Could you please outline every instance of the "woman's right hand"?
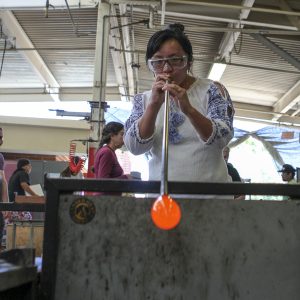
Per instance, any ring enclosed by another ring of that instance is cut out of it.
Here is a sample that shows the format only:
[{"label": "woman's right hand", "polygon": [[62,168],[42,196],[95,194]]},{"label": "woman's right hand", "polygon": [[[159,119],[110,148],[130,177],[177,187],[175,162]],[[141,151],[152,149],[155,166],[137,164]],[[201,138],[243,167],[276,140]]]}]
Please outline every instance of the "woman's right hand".
[{"label": "woman's right hand", "polygon": [[164,101],[164,96],[165,92],[162,89],[166,83],[167,80],[170,80],[170,76],[167,74],[157,74],[155,77],[155,81],[152,86],[152,92],[151,103],[158,106],[158,108],[160,108]]},{"label": "woman's right hand", "polygon": [[168,79],[169,81],[169,75],[165,74],[160,74],[155,76],[155,81],[152,86],[152,92],[151,99],[144,112],[143,116],[139,119],[138,123],[139,129],[139,134],[142,139],[150,138],[153,134],[155,129],[155,124],[158,113],[161,107],[164,102],[164,92],[162,89],[165,84]]}]

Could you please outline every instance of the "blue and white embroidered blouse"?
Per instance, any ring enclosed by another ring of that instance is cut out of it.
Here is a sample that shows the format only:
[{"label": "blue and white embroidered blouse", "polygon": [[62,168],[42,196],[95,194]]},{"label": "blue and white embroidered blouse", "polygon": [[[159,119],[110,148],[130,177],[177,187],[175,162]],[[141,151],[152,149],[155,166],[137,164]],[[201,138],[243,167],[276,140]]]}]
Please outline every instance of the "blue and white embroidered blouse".
[{"label": "blue and white embroidered blouse", "polygon": [[[197,79],[187,92],[191,105],[196,108],[199,112],[211,120],[213,126],[213,130],[211,135],[207,141],[203,141],[189,120],[171,100],[170,105],[169,132],[169,152],[168,175],[170,181],[224,182],[229,181],[226,165],[223,158],[222,149],[226,146],[233,136],[233,122],[234,110],[231,99],[225,87],[219,83],[204,79]],[[161,168],[162,142],[164,107],[162,106],[158,114],[155,125],[155,132],[149,139],[142,139],[139,134],[138,121],[144,113],[145,109],[151,98],[151,90],[141,94],[137,94],[134,99],[134,105],[130,116],[125,124],[125,129],[124,142],[129,151],[136,155],[149,152],[151,157],[149,163],[149,180],[160,180]]]}]

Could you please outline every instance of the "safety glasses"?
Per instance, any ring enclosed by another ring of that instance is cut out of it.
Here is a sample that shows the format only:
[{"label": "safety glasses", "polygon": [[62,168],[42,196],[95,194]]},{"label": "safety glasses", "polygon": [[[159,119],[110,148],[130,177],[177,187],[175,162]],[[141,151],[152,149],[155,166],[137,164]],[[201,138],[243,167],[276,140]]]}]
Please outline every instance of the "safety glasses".
[{"label": "safety glasses", "polygon": [[187,56],[182,56],[178,57],[174,57],[158,59],[148,59],[147,63],[150,70],[155,73],[159,72],[163,70],[166,63],[168,63],[169,66],[175,70],[182,69],[185,67],[186,67],[188,59]]}]

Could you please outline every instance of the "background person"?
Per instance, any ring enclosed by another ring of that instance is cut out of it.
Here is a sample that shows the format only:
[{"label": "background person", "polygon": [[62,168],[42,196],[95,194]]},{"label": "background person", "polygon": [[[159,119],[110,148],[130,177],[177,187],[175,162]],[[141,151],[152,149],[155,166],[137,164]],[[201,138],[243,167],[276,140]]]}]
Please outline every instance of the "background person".
[{"label": "background person", "polygon": [[[8,190],[7,183],[4,170],[5,161],[3,156],[1,152],[0,155],[0,176],[2,180],[2,202],[8,202]],[[0,146],[2,146],[3,142],[3,130],[4,129],[0,128]]]},{"label": "background person", "polygon": [[[291,165],[289,164],[285,164],[281,167],[283,168],[277,172],[281,172],[282,181],[288,184],[297,184],[297,182],[295,178],[296,169]],[[299,197],[297,197],[283,196],[282,200],[297,199],[299,199]]]},{"label": "background person", "polygon": [[110,178],[131,179],[131,175],[125,175],[123,170],[118,161],[115,151],[123,146],[124,142],[123,139],[124,131],[124,127],[122,123],[116,122],[109,122],[104,128],[102,133],[102,137],[97,151],[95,156],[94,171],[96,178]]},{"label": "background person", "polygon": [[180,24],[172,24],[168,28],[156,32],[150,39],[147,46],[146,59],[149,69],[154,73],[154,81],[151,90],[135,96],[132,112],[125,124],[125,144],[129,151],[136,155],[150,152],[151,156],[149,163],[149,180],[159,180],[161,175],[162,145],[164,110],[163,106],[165,91],[170,91],[169,144],[169,161],[168,168],[169,180],[178,181],[201,181],[222,182],[231,181],[227,169],[222,153],[223,149],[233,137],[233,128],[232,124],[234,111],[231,99],[225,87],[219,83],[206,79],[196,78],[189,74],[192,66],[193,58],[192,46],[188,38],[184,33],[184,26]]},{"label": "background person", "polygon": [[[1,193],[2,198],[2,202],[8,202],[8,192],[7,183],[4,170],[4,165],[5,161],[3,156],[1,152],[0,155],[0,175],[2,182],[2,195]],[[5,225],[4,221],[4,217],[2,212],[0,212],[0,252],[1,250],[2,240],[4,232],[4,225]],[[1,127],[0,129],[0,146],[2,146],[3,142],[3,131]]]},{"label": "background person", "polygon": [[8,188],[9,194],[9,201],[14,203],[15,199],[15,195],[26,195],[25,191],[26,192],[31,195],[34,196],[38,196],[30,187],[30,180],[29,175],[31,171],[32,167],[30,161],[27,159],[19,159],[17,163],[17,169],[14,171],[9,180]]},{"label": "background person", "polygon": [[289,184],[297,184],[297,182],[295,178],[296,169],[291,165],[289,164],[285,164],[281,167],[283,168],[277,172],[281,172],[282,179],[283,181],[288,183]]},{"label": "background person", "polygon": [[[228,162],[230,151],[230,149],[227,145],[223,150],[223,156],[227,166],[228,172],[228,173],[231,177],[233,182],[242,182],[242,180],[237,170],[232,164]],[[234,199],[237,200],[245,200],[245,195],[234,195]]]}]

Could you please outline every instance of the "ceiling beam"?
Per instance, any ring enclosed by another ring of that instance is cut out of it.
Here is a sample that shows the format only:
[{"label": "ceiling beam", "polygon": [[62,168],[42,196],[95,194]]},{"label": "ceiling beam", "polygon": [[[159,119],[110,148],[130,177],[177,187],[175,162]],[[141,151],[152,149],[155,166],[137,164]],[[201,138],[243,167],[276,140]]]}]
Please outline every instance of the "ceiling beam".
[{"label": "ceiling beam", "polygon": [[[196,1],[176,0],[170,0],[167,2],[172,3],[174,3],[188,5],[203,6],[210,7],[227,9],[232,10],[241,10],[245,9],[248,10],[248,7],[244,5],[236,5],[228,4],[216,3],[200,1]],[[255,7],[251,7],[250,10],[253,11],[263,13],[283,14],[295,16],[300,16],[300,12],[298,12],[287,10],[282,10],[265,8]]]},{"label": "ceiling beam", "polygon": [[258,105],[233,101],[233,103],[235,111],[235,117],[252,117],[256,119],[268,120],[272,120],[273,113],[272,112],[272,108],[267,106]]},{"label": "ceiling beam", "polygon": [[[125,56],[126,70],[128,83],[128,92],[129,94],[126,100],[130,101],[129,95],[133,95],[134,95],[135,91],[134,84],[134,76],[132,66],[133,61],[132,59],[132,55],[134,55],[128,51],[134,50],[131,48],[130,37],[130,30],[134,31],[133,27],[129,27],[128,24],[132,22],[126,17],[123,17],[119,19],[121,19],[122,31],[122,38],[123,48],[125,51]],[[126,4],[120,4],[119,7],[121,16],[125,16],[127,8]]]},{"label": "ceiling beam", "polygon": [[[109,41],[110,41],[111,53],[113,60],[116,78],[119,85],[120,93],[120,99],[124,101],[130,101],[130,95],[134,95],[134,78],[133,71],[131,66],[132,62],[132,58],[130,57],[134,54],[131,53],[130,36],[128,24],[130,23],[127,17],[123,17],[126,12],[126,5],[120,3],[119,8],[119,12],[122,17],[120,22],[122,27],[119,27],[118,20],[116,16],[117,14],[115,6],[112,5],[111,12],[112,17],[110,17],[111,27]],[[115,49],[122,49],[122,52],[115,51]]]},{"label": "ceiling beam", "polygon": [[271,124],[284,124],[300,126],[300,117],[291,116],[291,115],[283,113],[279,114],[277,115],[279,115],[278,119],[274,119],[273,117],[276,113],[273,111],[271,107],[243,103],[237,102],[233,102],[235,110],[235,115],[234,117],[238,119],[245,119],[259,121],[265,121],[270,123]]},{"label": "ceiling beam", "polygon": [[[70,88],[61,88],[60,91],[60,95],[61,101],[92,101],[93,89],[92,87],[74,87]],[[105,93],[105,100],[108,101],[120,101],[120,96],[119,87],[117,86],[106,86]]]},{"label": "ceiling beam", "polygon": [[[224,34],[219,47],[217,60],[224,61],[224,60],[229,62],[231,53],[234,47],[236,42],[240,36],[240,32],[226,32]],[[250,12],[250,10],[246,9],[242,9],[240,13],[239,18],[241,20],[247,19]],[[242,5],[248,7],[252,7],[253,5],[255,0],[243,0]],[[244,26],[243,24],[231,23],[227,26],[230,28],[238,28],[242,29]],[[208,73],[208,78],[210,78],[210,75],[212,70],[215,65],[216,64],[213,64],[210,69]],[[220,79],[224,73],[226,68],[226,66],[220,75]]]},{"label": "ceiling beam", "polygon": [[[299,17],[288,15],[286,15],[286,16],[292,25],[298,28],[299,31],[300,29],[300,24]],[[286,0],[279,0],[279,5],[282,10],[291,11],[292,11],[292,10]]]},{"label": "ceiling beam", "polygon": [[[1,6],[0,10],[8,10],[23,9],[46,8],[46,1],[44,0],[32,0],[28,1],[20,0],[1,0]],[[70,8],[77,8],[94,7],[98,4],[99,0],[68,0],[68,4]],[[66,4],[65,0],[52,0],[48,2],[52,5],[51,6],[50,8],[57,9],[64,9],[66,8]]]},{"label": "ceiling beam", "polygon": [[[10,37],[15,37],[16,47],[21,48],[33,48],[34,46],[29,38],[11,11],[0,11],[0,18],[2,21],[3,30],[6,35]],[[35,72],[47,89],[57,89],[60,87],[59,84],[41,57],[38,52],[33,50],[34,51],[19,51],[32,67]],[[52,94],[52,101],[60,101],[56,94]]]},{"label": "ceiling beam", "polygon": [[[0,102],[53,102],[53,92],[46,89],[40,88],[0,88]],[[60,88],[55,94],[55,96],[59,97],[61,101],[92,101],[93,93],[93,87],[73,87],[71,88]],[[119,91],[118,86],[106,86],[106,101],[120,101],[120,95]]]},{"label": "ceiling beam", "polygon": [[[229,18],[210,16],[201,15],[200,12],[196,15],[197,11],[195,11],[195,14],[181,12],[175,11],[171,11],[168,9],[165,13],[166,16],[174,17],[179,19],[177,20],[179,20],[183,18],[185,19],[202,20],[219,22],[228,23],[234,23],[246,25],[255,26],[266,28],[274,28],[286,30],[298,30],[297,27],[293,26],[289,26],[278,24],[253,21],[242,20]],[[139,12],[148,13],[149,11],[144,8],[136,7],[132,8],[135,12]],[[157,10],[156,13],[160,15],[162,14],[161,10]],[[180,10],[181,7],[179,5],[175,8]]]},{"label": "ceiling beam", "polygon": [[20,126],[21,125],[45,127],[61,128],[80,129],[88,130],[90,125],[86,122],[85,121],[81,122],[78,122],[78,120],[68,120],[60,118],[53,119],[39,118],[19,117],[13,116],[15,117],[7,116],[1,116],[1,123],[4,124],[8,124]]},{"label": "ceiling beam", "polygon": [[[223,37],[218,51],[219,55],[219,59],[221,60],[225,59],[225,60],[229,58],[233,48],[237,40],[240,35],[240,32],[226,32]],[[242,9],[240,13],[240,20],[244,20],[248,18],[250,11],[251,10],[246,9]],[[242,5],[248,7],[252,7],[255,1],[256,0],[243,0]],[[238,28],[242,29],[245,25],[243,24],[238,25],[237,23],[232,24],[232,23],[227,27],[232,28],[230,27]]]},{"label": "ceiling beam", "polygon": [[[281,97],[273,107],[273,111],[276,112],[285,113],[298,103],[300,100],[300,79],[290,90]],[[277,120],[282,116],[278,115],[275,115],[273,119],[273,120]]]},{"label": "ceiling beam", "polygon": [[115,8],[112,4],[111,9],[110,25],[111,27],[109,37],[109,45],[111,49],[110,51],[112,57],[115,75],[119,89],[120,95],[120,99],[125,99],[125,96],[121,97],[121,95],[125,95],[128,94],[127,88],[128,84],[128,79],[126,69],[126,63],[125,56],[124,52],[118,52],[112,49],[118,48],[123,49],[123,44],[117,17],[116,18],[117,13]]},{"label": "ceiling beam", "polygon": [[[288,92],[279,99],[273,107],[274,112],[285,113],[298,103],[300,100],[300,81],[298,81]],[[299,61],[268,39],[261,35],[257,34],[250,34],[251,36],[265,46],[284,59],[296,68],[300,70],[300,61]],[[277,114],[271,119],[274,121],[281,120],[283,116]]]},{"label": "ceiling beam", "polygon": [[[108,43],[110,27],[109,20],[110,10],[110,6],[107,2],[103,2],[98,6],[97,25],[96,43],[95,52],[94,74],[93,87],[93,101],[99,101],[99,107],[101,107],[101,102],[105,102],[106,98],[107,73],[108,61],[109,41]],[[98,120],[102,121],[103,116],[99,116]]]},{"label": "ceiling beam", "polygon": [[300,61],[295,58],[288,53],[284,50],[282,49],[270,40],[267,38],[259,34],[250,34],[253,38],[268,48],[281,57],[296,68],[300,70]]}]

